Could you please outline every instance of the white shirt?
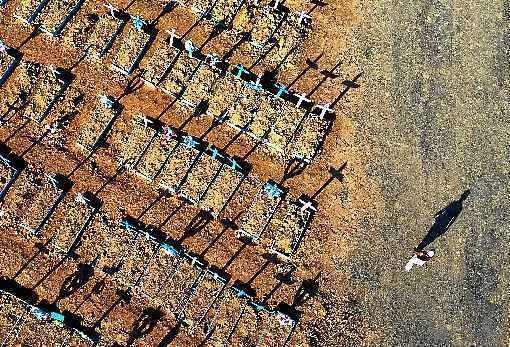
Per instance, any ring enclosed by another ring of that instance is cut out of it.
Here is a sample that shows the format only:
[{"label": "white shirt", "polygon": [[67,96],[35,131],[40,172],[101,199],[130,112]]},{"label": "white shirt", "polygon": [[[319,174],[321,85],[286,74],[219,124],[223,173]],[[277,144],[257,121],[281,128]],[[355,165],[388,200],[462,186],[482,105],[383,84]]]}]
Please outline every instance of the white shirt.
[{"label": "white shirt", "polygon": [[[415,254],[408,262],[405,267],[405,271],[407,272],[410,271],[413,266],[414,265],[421,266],[425,264],[427,262],[417,258],[419,257]],[[434,251],[428,250],[430,251],[426,251],[426,254],[430,257],[431,257],[435,254]]]}]

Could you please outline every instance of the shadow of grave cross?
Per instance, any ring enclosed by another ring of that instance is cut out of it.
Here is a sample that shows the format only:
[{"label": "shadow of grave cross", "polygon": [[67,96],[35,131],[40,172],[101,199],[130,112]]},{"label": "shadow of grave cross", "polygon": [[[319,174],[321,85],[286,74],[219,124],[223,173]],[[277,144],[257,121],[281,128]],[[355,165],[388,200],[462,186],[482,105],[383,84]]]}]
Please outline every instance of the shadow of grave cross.
[{"label": "shadow of grave cross", "polygon": [[330,176],[327,181],[326,180],[311,197],[312,201],[314,199],[323,192],[326,188],[330,184],[335,180],[338,180],[343,183],[345,179],[345,176],[343,172],[347,166],[347,162],[343,162],[345,163],[340,167],[337,169],[333,167],[330,167],[329,170]]}]

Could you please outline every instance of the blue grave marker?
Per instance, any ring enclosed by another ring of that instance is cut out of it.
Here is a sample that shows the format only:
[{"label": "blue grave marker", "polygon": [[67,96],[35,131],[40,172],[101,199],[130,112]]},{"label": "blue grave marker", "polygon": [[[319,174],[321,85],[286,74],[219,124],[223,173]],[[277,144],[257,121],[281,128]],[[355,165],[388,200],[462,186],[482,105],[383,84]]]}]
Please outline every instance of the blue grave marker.
[{"label": "blue grave marker", "polygon": [[120,223],[122,228],[123,228],[130,231],[138,231],[140,226],[139,222],[136,220],[130,217],[123,217]]},{"label": "blue grave marker", "polygon": [[65,319],[65,318],[61,313],[55,312],[51,312],[51,319],[54,319],[52,320],[57,321],[63,323]]},{"label": "blue grave marker", "polygon": [[179,256],[180,256],[180,251],[178,250],[174,247],[168,244],[164,243],[163,243],[161,247],[165,252],[166,253],[176,257]]},{"label": "blue grave marker", "polygon": [[192,41],[190,40],[186,40],[184,45],[189,57],[192,58],[194,54],[194,53],[197,49],[194,45]]},{"label": "blue grave marker", "polygon": [[274,182],[267,182],[264,187],[264,190],[270,197],[275,198],[280,197],[283,192],[283,190],[278,187]]},{"label": "blue grave marker", "polygon": [[242,168],[237,162],[234,158],[230,158],[231,163],[230,167],[234,170],[237,171],[241,171]]},{"label": "blue grave marker", "polygon": [[262,304],[252,300],[251,302],[250,300],[250,305],[254,308],[256,312],[268,311],[268,307]]},{"label": "blue grave marker", "polygon": [[[209,149],[211,153],[211,158],[214,160],[220,160],[224,157],[218,150],[215,146],[211,145],[210,144],[208,149]],[[216,159],[219,158],[221,159]]]},{"label": "blue grave marker", "polygon": [[238,64],[236,67],[238,71],[237,70],[236,76],[237,78],[241,78],[244,73],[249,73],[249,71],[245,69],[243,65],[242,64]]},{"label": "blue grave marker", "polygon": [[277,97],[282,98],[282,95],[284,95],[288,94],[288,90],[287,86],[279,84],[278,86],[278,90],[276,94]]},{"label": "blue grave marker", "polygon": [[261,91],[263,88],[262,89],[262,84],[260,83],[261,79],[259,76],[256,81],[251,81],[246,83],[246,86],[250,89],[257,91]]},{"label": "blue grave marker", "polygon": [[192,136],[188,135],[184,137],[183,140],[184,145],[189,149],[195,148],[195,147],[198,143]]},{"label": "blue grave marker", "polygon": [[145,26],[145,22],[138,16],[134,16],[132,20],[133,21],[133,25],[139,30],[143,30],[144,26]]}]

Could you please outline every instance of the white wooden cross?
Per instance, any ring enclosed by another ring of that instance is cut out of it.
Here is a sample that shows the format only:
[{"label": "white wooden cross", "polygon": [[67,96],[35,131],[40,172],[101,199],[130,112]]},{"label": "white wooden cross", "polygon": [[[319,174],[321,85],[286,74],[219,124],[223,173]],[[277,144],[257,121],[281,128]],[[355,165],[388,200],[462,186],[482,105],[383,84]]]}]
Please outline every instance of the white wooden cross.
[{"label": "white wooden cross", "polygon": [[0,40],[0,52],[5,53],[6,55],[7,51],[7,47],[4,42]]},{"label": "white wooden cross", "polygon": [[301,212],[305,212],[310,209],[310,210],[317,211],[316,207],[312,205],[314,204],[309,200],[306,200],[306,201],[300,198],[299,199],[298,201],[302,204],[301,211]]},{"label": "white wooden cross", "polygon": [[170,29],[172,30],[166,30],[166,32],[170,35],[169,38],[169,43],[172,47],[174,45],[174,41],[176,37],[176,32],[175,28]]},{"label": "white wooden cross", "polygon": [[296,94],[296,96],[298,97],[298,101],[295,106],[299,108],[303,102],[307,102],[312,101],[306,97],[307,95],[303,93],[301,94]]},{"label": "white wooden cross", "polygon": [[109,3],[103,5],[108,9],[109,9],[110,13],[112,16],[112,17],[116,18],[115,13],[116,9],[112,4],[108,2]]},{"label": "white wooden cross", "polygon": [[303,24],[303,21],[310,19],[311,19],[311,17],[308,13],[303,10],[301,10],[303,11],[296,13],[300,15],[299,16],[298,22],[299,24]]},{"label": "white wooden cross", "polygon": [[325,115],[329,112],[334,112],[334,110],[330,108],[330,104],[329,103],[324,105],[319,105],[315,106],[316,109],[320,109],[321,110],[320,115],[319,113],[320,118],[324,118]]}]

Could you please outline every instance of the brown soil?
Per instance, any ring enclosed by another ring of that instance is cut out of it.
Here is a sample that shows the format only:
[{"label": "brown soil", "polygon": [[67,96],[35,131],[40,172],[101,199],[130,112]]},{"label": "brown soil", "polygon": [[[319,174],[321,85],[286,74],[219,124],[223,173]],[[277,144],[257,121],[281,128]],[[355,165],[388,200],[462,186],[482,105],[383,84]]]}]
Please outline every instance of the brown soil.
[{"label": "brown soil", "polygon": [[[229,72],[224,78],[214,73],[183,51],[167,75],[163,76],[175,55],[165,42],[165,30],[175,28],[180,38],[197,19],[190,8],[179,8],[162,16],[156,26],[160,33],[139,66],[143,69],[126,76],[110,68],[113,62],[127,67],[144,39],[130,38],[135,29],[128,23],[107,54],[100,59],[98,55],[122,21],[113,19],[98,1],[88,1],[58,39],[42,35],[31,37],[20,49],[24,59],[0,91],[1,112],[7,111],[6,102],[13,103],[21,90],[28,92],[28,101],[46,105],[47,89],[32,89],[36,81],[51,91],[58,84],[42,79],[50,65],[71,70],[76,77],[64,96],[51,110],[46,124],[58,124],[57,130],[38,140],[46,128],[22,117],[25,107],[10,112],[0,130],[0,138],[29,163],[7,196],[2,208],[1,275],[11,278],[37,251],[36,243],[50,243],[64,249],[91,209],[75,201],[76,195],[89,189],[105,202],[88,227],[77,250],[78,258],[66,258],[55,246],[48,254],[39,255],[16,280],[35,291],[39,300],[55,301],[60,311],[68,310],[83,318],[83,325],[93,327],[102,313],[109,312],[96,327],[103,337],[99,345],[124,344],[134,338],[134,344],[155,346],[163,340],[177,346],[200,343],[214,323],[216,327],[207,345],[221,345],[239,315],[244,312],[228,343],[232,345],[281,345],[291,329],[277,313],[258,312],[229,288],[199,324],[194,320],[219,287],[209,279],[200,282],[185,311],[191,326],[179,325],[171,311],[197,277],[199,271],[184,260],[174,278],[167,278],[177,261],[153,242],[120,227],[121,218],[128,215],[158,227],[165,237],[175,240],[183,237],[186,226],[204,209],[213,212],[215,219],[182,241],[182,248],[201,255],[209,265],[224,269],[231,277],[228,288],[236,281],[249,282],[258,303],[264,300],[268,310],[277,309],[279,302],[292,305],[301,284],[321,273],[319,294],[297,307],[302,316],[287,345],[313,345],[315,335],[328,336],[320,322],[328,319],[328,313],[342,311],[346,305],[344,295],[350,294],[349,274],[338,270],[337,264],[349,256],[348,238],[357,228],[349,210],[367,206],[358,152],[353,143],[353,122],[346,114],[355,109],[357,91],[348,92],[347,101],[336,109],[338,116],[320,153],[301,174],[284,182],[289,193],[260,244],[248,245],[238,239],[235,230],[222,224],[225,218],[233,219],[238,227],[257,235],[260,225],[269,222],[270,210],[278,204],[260,189],[270,179],[280,182],[291,154],[313,157],[318,136],[324,128],[310,119],[301,123],[304,113],[289,102],[256,91],[251,99],[242,98],[240,93],[253,93]],[[305,58],[325,53],[319,64],[325,70],[349,54],[347,34],[338,27],[354,25],[350,2],[343,2],[313,12],[313,28],[300,27],[294,14],[276,36],[277,44],[252,70],[257,73],[281,65],[278,82],[287,85],[306,67]],[[232,124],[246,126],[251,106],[260,107],[247,133],[240,133],[226,123],[218,124],[203,139],[207,143],[224,150],[224,162],[214,161],[205,153],[179,145],[166,163],[165,159],[175,144],[131,122],[139,114],[158,119],[199,139],[211,125],[212,117],[228,109]],[[292,203],[302,194],[312,195],[328,177],[328,166],[337,166],[349,159],[348,178],[349,208],[342,207],[338,193],[347,189],[335,180],[317,197],[319,209],[296,254],[290,258],[268,263],[270,247],[288,253],[303,215]],[[74,184],[47,223],[38,239],[20,234],[22,223],[34,226],[55,199],[56,190],[48,184],[34,186],[43,173],[68,175]],[[235,30],[254,30],[253,39],[259,43],[268,39],[279,15],[262,7],[268,4],[263,0],[252,13],[243,9],[234,19]],[[18,47],[30,34],[33,29],[12,16],[21,1],[11,1],[0,15],[0,36],[9,46]],[[37,344],[33,332],[39,332],[40,341],[59,341],[67,330],[51,323],[50,327],[38,321],[24,325],[16,343]],[[332,102],[341,90],[341,78],[351,78],[358,69],[353,65],[337,71],[343,77],[325,82],[312,97],[316,103]],[[247,42],[231,54],[229,64],[251,67],[265,50]],[[224,55],[239,39],[239,34],[229,29],[204,45],[203,52]],[[198,48],[207,40],[215,21],[230,17],[230,10],[213,13],[212,18],[185,35]],[[93,274],[69,296],[58,296],[65,282],[75,274],[80,264],[94,264]],[[146,308],[161,309],[164,314],[146,334],[133,338],[134,327]],[[126,12],[149,20],[156,18],[162,9],[159,1],[135,1]],[[255,147],[247,160],[253,167],[226,207],[225,205],[243,176],[229,167],[234,156],[242,157]],[[186,99],[195,104],[204,99],[210,100],[207,115],[190,118],[193,109],[172,98],[185,87]],[[201,168],[189,174],[181,192],[201,201],[186,202],[174,195],[160,195],[159,187],[177,189],[193,162]],[[296,93],[309,92],[323,77],[312,69],[291,87]],[[109,94],[123,105],[121,114],[104,106],[98,98]],[[137,74],[152,82],[123,95]],[[364,338],[367,327],[358,312],[351,328]],[[135,167],[123,167],[118,164],[139,156],[147,143],[151,144]],[[101,146],[90,151],[111,120],[112,127]],[[120,292],[133,284],[131,301],[122,302]],[[297,11],[310,4],[290,0],[288,6]],[[12,325],[12,316],[0,314],[1,327]],[[293,267],[292,280],[280,283],[280,275],[288,273]],[[114,1],[116,8],[125,8],[130,1]],[[267,144],[256,144],[268,129]],[[80,60],[88,45],[93,45],[85,59]],[[257,13],[263,13],[265,20],[257,22]],[[225,6],[235,1],[217,1]],[[208,191],[199,199],[213,178]],[[77,340],[70,345],[84,345]],[[30,11],[20,12],[25,18]],[[237,108],[230,108],[239,100]]]}]

